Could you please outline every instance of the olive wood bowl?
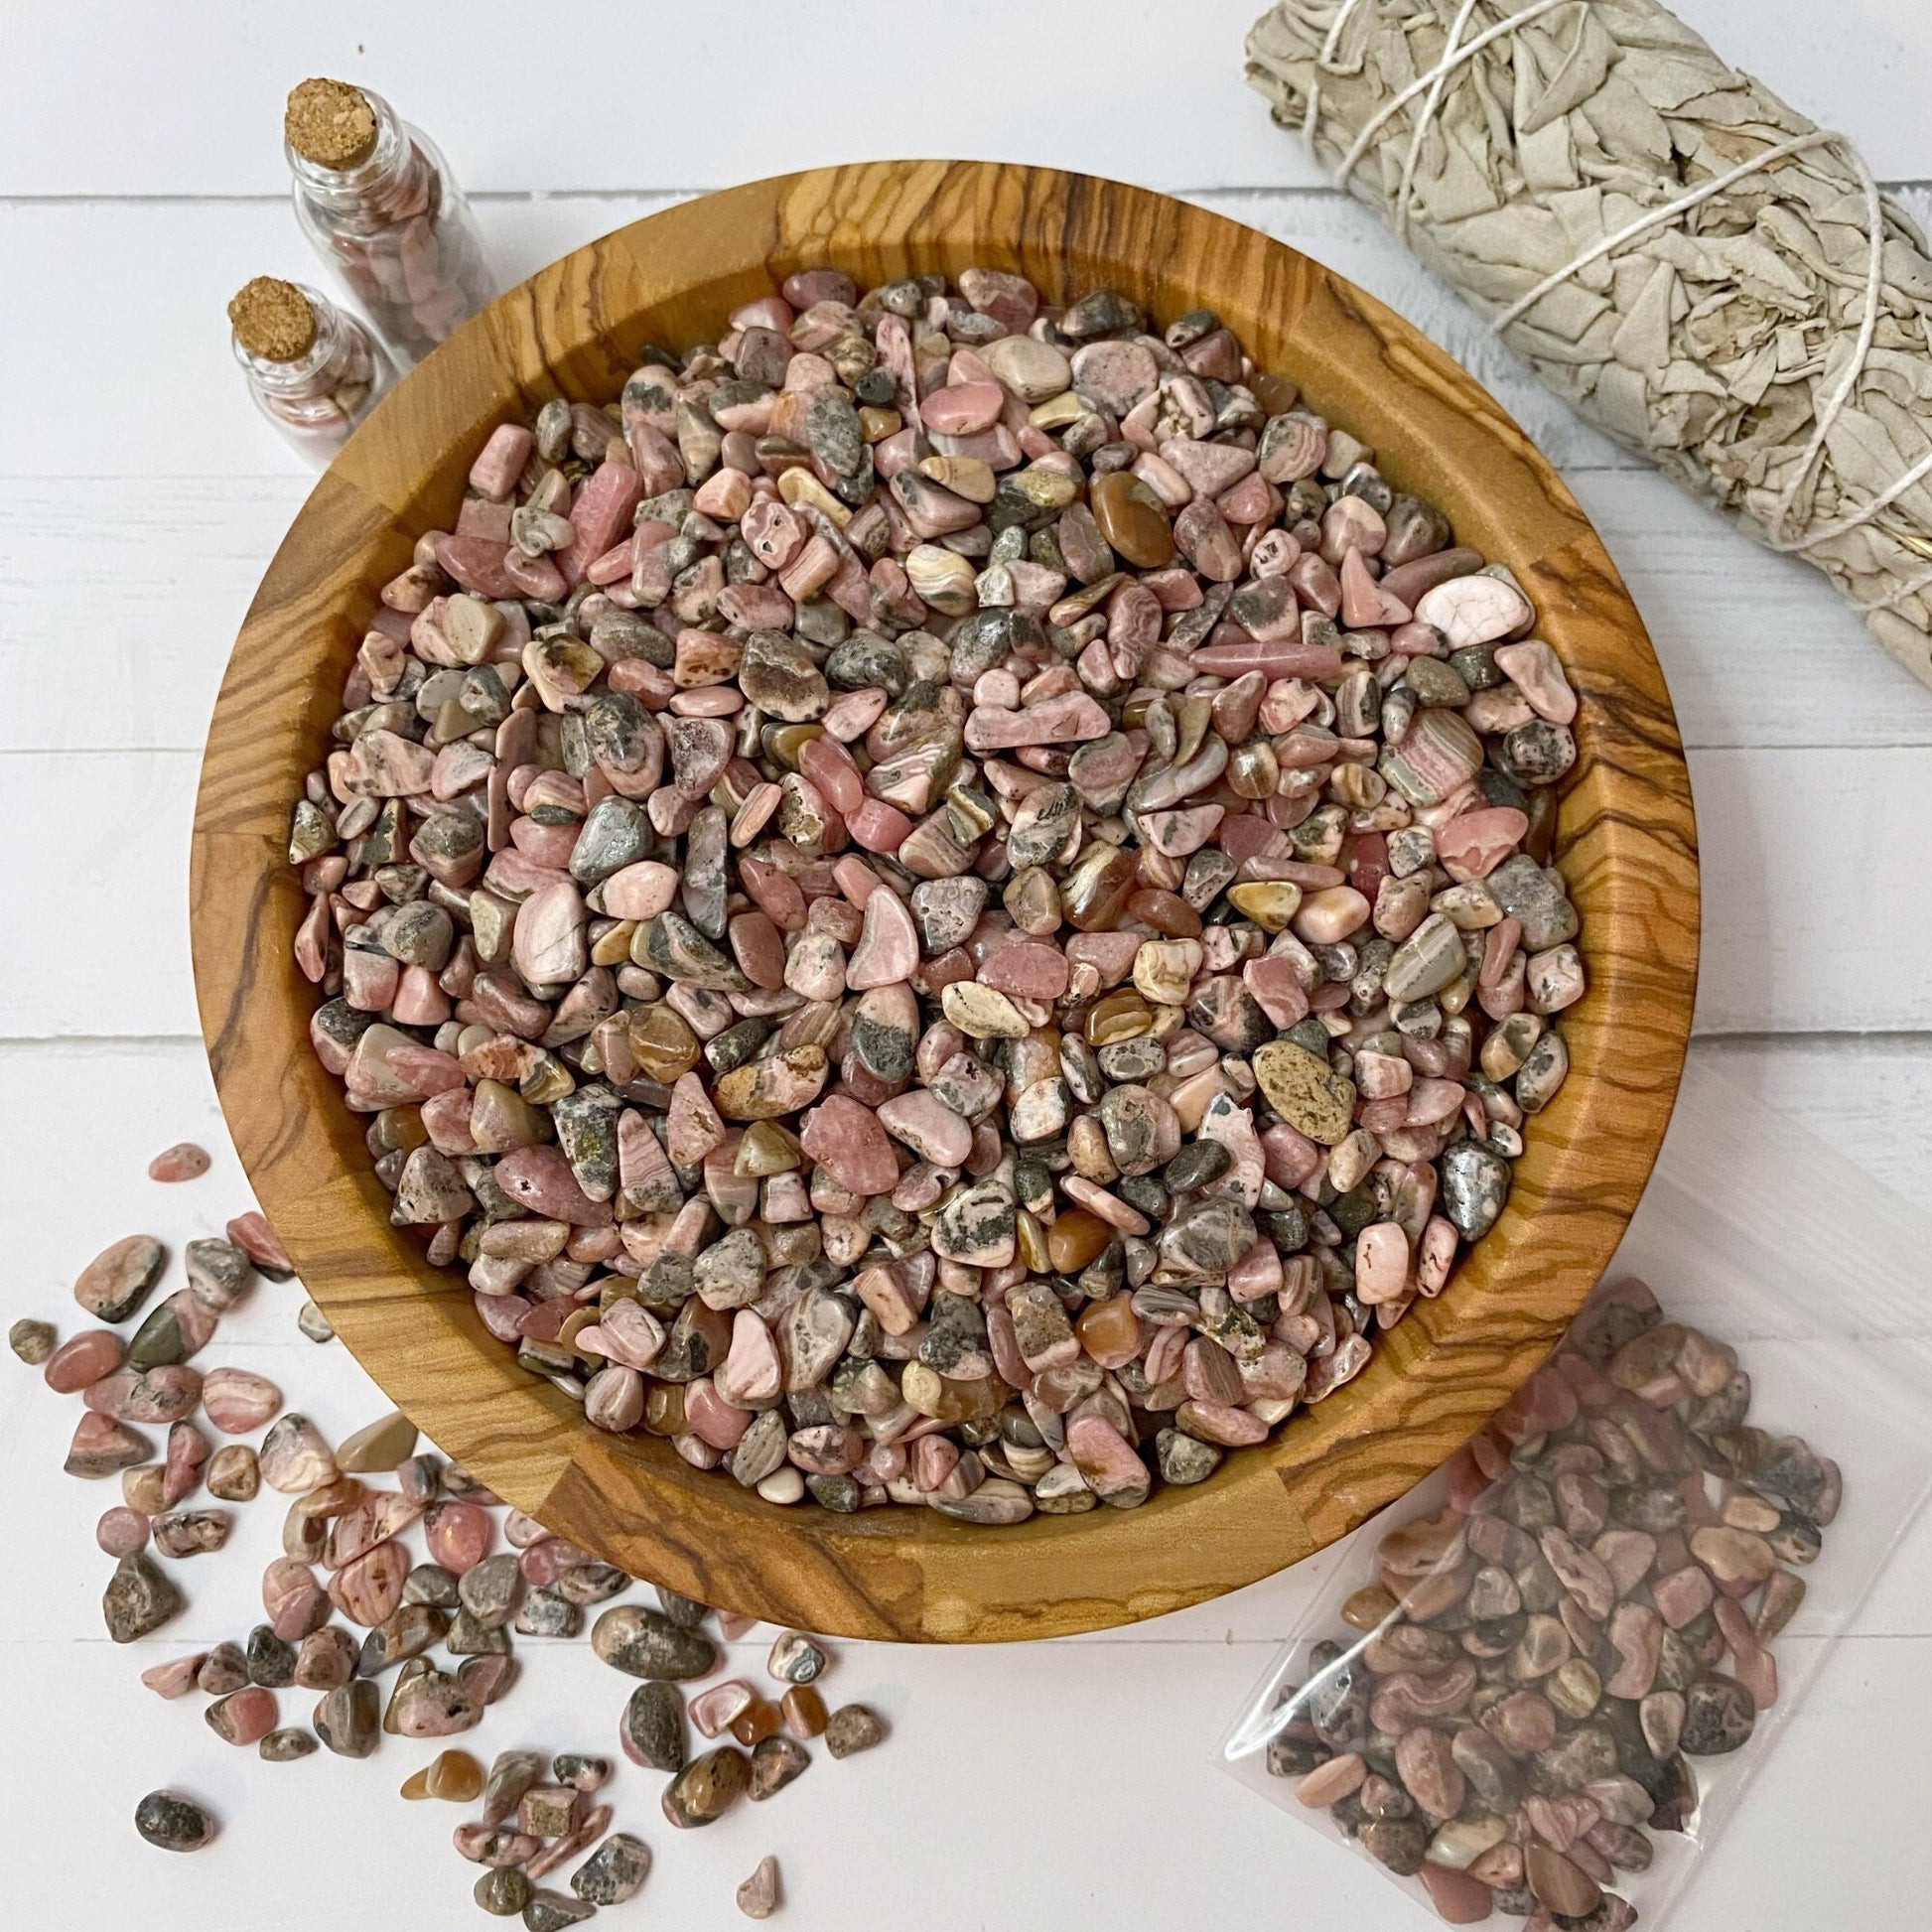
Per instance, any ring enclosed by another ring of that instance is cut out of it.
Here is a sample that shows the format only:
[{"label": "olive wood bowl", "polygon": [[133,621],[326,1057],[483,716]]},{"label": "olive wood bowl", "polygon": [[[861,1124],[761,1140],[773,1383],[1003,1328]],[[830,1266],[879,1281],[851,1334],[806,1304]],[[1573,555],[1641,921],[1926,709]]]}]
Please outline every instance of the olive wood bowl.
[{"label": "olive wood bowl", "polygon": [[[255,1190],[311,1293],[358,1359],[433,1443],[505,1498],[603,1559],[714,1604],[834,1634],[945,1641],[1033,1638],[1099,1628],[1174,1610],[1248,1584],[1318,1550],[1419,1481],[1481,1425],[1544,1357],[1597,1280],[1640,1193],[1667,1126],[1690,1027],[1698,946],[1699,887],[1691,790],[1667,687],[1640,621],[1602,545],[1556,473],[1488,394],[1409,324],[1321,265],[1248,227],[1145,190],[1042,168],[927,161],[825,168],[715,193],[630,224],[551,264],[463,328],[380,404],[316,486],[265,575],[227,664],[206,751],[192,842],[192,931],[201,1020],[221,1103]],[[554,397],[614,398],[647,341],[678,347],[717,337],[730,311],[803,265],[838,264],[866,283],[979,263],[1024,271],[1055,302],[1109,284],[1145,303],[1162,324],[1197,306],[1216,310],[1264,369],[1295,379],[1311,405],[1369,444],[1393,484],[1439,502],[1461,540],[1514,570],[1581,698],[1578,763],[1562,798],[1555,857],[1579,908],[1590,990],[1564,1020],[1574,1069],[1556,1101],[1529,1124],[1507,1210],[1438,1300],[1417,1302],[1359,1377],[1195,1487],[1160,1489],[1148,1504],[985,1529],[901,1506],[845,1515],[768,1505],[722,1474],[689,1468],[662,1440],[601,1433],[483,1329],[461,1277],[429,1266],[418,1235],[393,1228],[355,1117],[310,1050],[306,1028],[318,999],[290,959],[304,897],[285,857],[291,804],[324,757],[345,677],[381,584],[407,563],[418,532],[452,525],[471,459],[489,429]]]}]

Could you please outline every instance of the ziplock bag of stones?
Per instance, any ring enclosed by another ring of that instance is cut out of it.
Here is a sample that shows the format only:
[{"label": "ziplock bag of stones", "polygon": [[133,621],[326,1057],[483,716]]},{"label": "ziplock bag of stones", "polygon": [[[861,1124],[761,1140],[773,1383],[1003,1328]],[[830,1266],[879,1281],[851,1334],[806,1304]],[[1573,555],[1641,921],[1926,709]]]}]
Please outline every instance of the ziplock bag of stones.
[{"label": "ziplock bag of stones", "polygon": [[1923,1504],[1932,1475],[1932,1343],[1868,1286],[1917,1278],[1932,1235],[1928,1219],[1723,1078],[1691,1069],[1653,1181],[1609,1272],[1550,1362],[1433,1478],[1342,1546],[1315,1600],[1220,1746],[1221,1768],[1291,1813],[1345,1837],[1449,1923],[1515,1916],[1532,1932],[1654,1926],[1686,1886],[1776,1735]]}]

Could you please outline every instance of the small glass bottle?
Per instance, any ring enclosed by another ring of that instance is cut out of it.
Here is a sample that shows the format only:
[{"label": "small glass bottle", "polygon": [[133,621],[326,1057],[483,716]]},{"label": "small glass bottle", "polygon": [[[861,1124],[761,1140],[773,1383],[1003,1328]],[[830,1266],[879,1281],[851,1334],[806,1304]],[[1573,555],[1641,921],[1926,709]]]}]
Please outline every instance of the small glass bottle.
[{"label": "small glass bottle", "polygon": [[392,378],[393,366],[362,324],[317,291],[268,277],[258,277],[246,284],[228,305],[233,349],[259,409],[293,447],[319,467],[327,465]]},{"label": "small glass bottle", "polygon": [[466,201],[439,151],[421,133],[405,125],[381,96],[339,81],[312,77],[291,90],[285,112],[285,150],[292,173],[295,210],[304,233],[405,366],[416,362],[497,293]]}]

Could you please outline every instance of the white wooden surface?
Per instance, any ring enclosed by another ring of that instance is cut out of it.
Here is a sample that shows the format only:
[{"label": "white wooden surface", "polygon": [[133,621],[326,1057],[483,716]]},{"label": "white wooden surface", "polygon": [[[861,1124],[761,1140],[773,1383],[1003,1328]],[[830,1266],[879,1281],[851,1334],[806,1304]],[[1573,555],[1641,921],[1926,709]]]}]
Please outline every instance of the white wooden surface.
[{"label": "white wooden surface", "polygon": [[[308,484],[240,394],[219,312],[250,273],[314,274],[282,198],[278,101],[295,78],[326,71],[377,85],[438,137],[469,187],[506,279],[681,194],[819,161],[885,155],[978,154],[1087,168],[1183,194],[1315,252],[1398,306],[1476,369],[1564,468],[1630,582],[1670,675],[1693,760],[1705,861],[1705,967],[1696,1050],[1912,1199],[1932,1208],[1932,985],[1924,827],[1932,801],[1932,704],[1803,567],[1759,553],[1564,413],[1355,207],[1330,194],[1239,80],[1239,40],[1259,0],[741,1],[730,7],[337,4],[308,12],[218,0],[180,10],[116,0],[12,0],[0,153],[0,822],[10,828],[0,930],[0,1067],[8,1100],[0,1169],[0,1318],[34,1311],[76,1326],[67,1284],[104,1239],[138,1226],[181,1242],[247,1204],[195,1036],[184,916],[186,834],[207,708],[249,591]],[[1397,1931],[1425,1920],[1365,1867],[1252,1801],[1207,1764],[1213,1741],[1318,1581],[1311,1565],[1203,1609],[1098,1639],[971,1652],[844,1646],[835,1687],[892,1717],[896,1740],[701,1835],[671,1833],[642,1773],[620,1774],[618,1811],[659,1854],[649,1886],[612,1922],[731,1926],[730,1890],[767,1849],[785,1861],[792,1925],[894,1919],[941,1932],[1105,1923],[1124,1932],[1233,1917]],[[74,1408],[0,1361],[0,1451],[17,1572],[0,1597],[0,1924],[210,1932],[476,1925],[445,1806],[400,1806],[393,1789],[429,1752],[389,1740],[374,1761],[260,1765],[134,1682],[154,1658],[247,1629],[280,1506],[247,1508],[228,1556],[182,1565],[191,1613],[133,1656],[105,1643],[94,1604],[108,1569],[90,1529],[114,1489],[58,1473]],[[1924,1710],[1932,1692],[1932,1535],[1920,1525],[1796,1722],[1678,1922],[1699,1932],[1924,1922],[1917,1869]],[[1847,127],[1917,213],[1932,211],[1932,20],[1919,0],[1683,0],[1682,15],[1823,121]],[[262,1289],[209,1353],[260,1364],[333,1434],[369,1418],[378,1398],[344,1352],[295,1335],[296,1289]],[[577,1646],[538,1657],[480,1744],[609,1749],[625,1687]],[[126,1823],[135,1796],[172,1779],[210,1798],[228,1821],[220,1846],[193,1860],[150,1853]],[[145,1180],[146,1158],[183,1136],[217,1152],[212,1175],[175,1190]],[[1919,1282],[1872,1285],[1922,1312]]]}]

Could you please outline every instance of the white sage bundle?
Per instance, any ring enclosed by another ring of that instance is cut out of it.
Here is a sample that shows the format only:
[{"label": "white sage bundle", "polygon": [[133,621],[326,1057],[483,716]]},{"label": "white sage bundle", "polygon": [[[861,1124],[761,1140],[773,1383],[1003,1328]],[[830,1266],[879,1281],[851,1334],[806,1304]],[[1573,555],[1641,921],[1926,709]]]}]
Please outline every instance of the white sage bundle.
[{"label": "white sage bundle", "polygon": [[1248,77],[1328,169],[1480,311],[1550,386],[1600,428],[1726,511],[1751,535],[1826,571],[1892,656],[1932,685],[1932,261],[1913,221],[1878,192],[1858,152],[1732,69],[1655,0],[1282,0],[1249,34]]}]

